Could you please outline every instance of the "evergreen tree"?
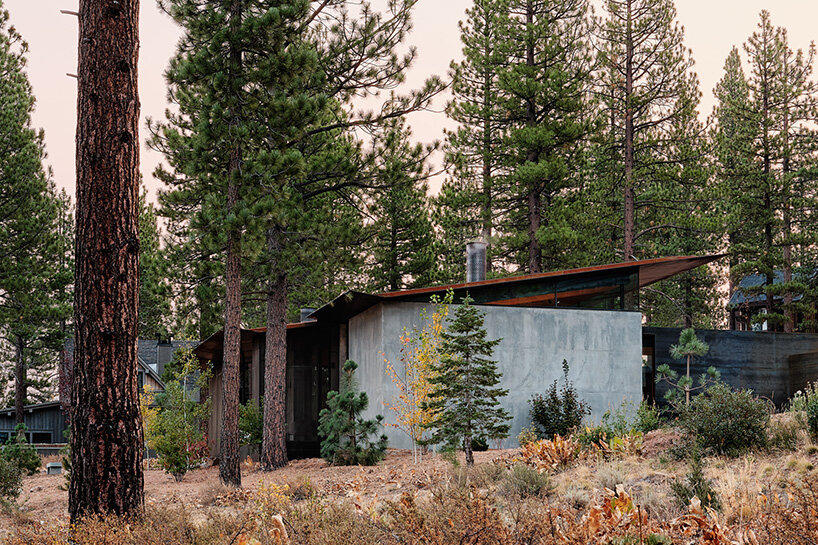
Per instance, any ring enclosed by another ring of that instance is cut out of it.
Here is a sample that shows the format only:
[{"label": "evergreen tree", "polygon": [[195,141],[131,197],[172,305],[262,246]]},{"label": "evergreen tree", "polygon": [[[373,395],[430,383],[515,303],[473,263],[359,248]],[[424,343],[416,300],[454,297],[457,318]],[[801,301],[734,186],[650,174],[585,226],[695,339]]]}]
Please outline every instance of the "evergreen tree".
[{"label": "evergreen tree", "polygon": [[371,261],[369,268],[370,287],[374,291],[394,291],[411,287],[422,287],[430,283],[434,261],[434,233],[428,214],[427,179],[429,175],[427,161],[430,154],[436,149],[436,145],[410,144],[411,132],[401,117],[388,122],[383,134],[374,140],[373,148],[382,161],[373,166],[376,170],[373,177],[382,189],[376,190],[369,208],[371,238],[369,242],[368,257]]},{"label": "evergreen tree", "polygon": [[[744,46],[750,68],[749,101],[735,101],[731,104],[742,123],[743,134],[751,135],[751,144],[747,145],[743,137],[740,142],[752,152],[752,162],[743,183],[726,184],[728,202],[740,203],[742,219],[740,236],[731,240],[731,254],[735,263],[731,271],[734,281],[750,273],[764,277],[763,285],[745,290],[746,295],[763,297],[766,312],[753,318],[756,322],[765,321],[769,329],[793,331],[796,325],[796,313],[809,310],[801,303],[794,303],[795,295],[807,291],[805,279],[811,275],[814,262],[812,254],[818,235],[814,228],[813,212],[818,205],[815,171],[816,161],[814,141],[818,135],[812,125],[818,93],[818,85],[812,80],[815,52],[814,45],[806,51],[791,49],[786,31],[773,26],[768,12],[763,10],[758,28]],[[774,283],[776,271],[782,271],[782,282]],[[777,297],[781,306],[774,305]]]},{"label": "evergreen tree", "polygon": [[74,304],[76,338],[72,382],[71,477],[69,491],[69,510],[72,524],[85,515],[107,514],[125,517],[137,513],[144,506],[143,443],[137,386],[138,292],[138,218],[139,162],[138,31],[139,0],[121,0],[116,3],[98,0],[85,0],[79,4],[79,38],[77,118],[76,282]]},{"label": "evergreen tree", "polygon": [[508,422],[510,417],[506,410],[500,407],[498,399],[507,395],[508,391],[498,387],[502,376],[491,359],[494,349],[502,339],[486,340],[487,333],[483,326],[484,314],[471,304],[473,300],[467,295],[455,310],[453,319],[442,334],[441,357],[439,364],[433,365],[431,383],[433,388],[428,401],[422,408],[431,412],[431,420],[422,426],[433,431],[425,443],[430,444],[444,443],[451,448],[463,448],[468,465],[474,465],[473,441],[480,439],[501,439],[507,437],[510,426]]},{"label": "evergreen tree", "polygon": [[507,126],[502,141],[503,160],[509,169],[503,230],[503,255],[520,269],[532,273],[572,266],[583,260],[577,249],[585,245],[572,225],[573,218],[581,211],[574,207],[582,184],[581,175],[588,137],[594,125],[588,98],[593,67],[590,43],[589,7],[586,0],[552,1],[512,0],[499,22],[497,51],[505,60],[497,70],[498,106],[504,113]]},{"label": "evergreen tree", "polygon": [[167,262],[164,258],[160,244],[160,237],[156,211],[153,205],[147,201],[147,194],[144,190],[140,195],[139,202],[139,228],[140,250],[139,275],[139,337],[145,339],[161,337],[165,338],[169,335],[171,327],[171,309],[170,286],[168,282]]},{"label": "evergreen tree", "polygon": [[433,200],[435,221],[440,231],[437,253],[440,267],[438,279],[447,282],[462,282],[464,274],[464,252],[467,243],[479,237],[488,244],[487,253],[489,270],[499,269],[499,263],[495,263],[493,244],[500,206],[497,201],[504,170],[500,157],[501,140],[506,122],[498,107],[498,68],[502,61],[502,55],[498,52],[500,16],[508,8],[506,0],[477,0],[466,12],[466,21],[459,24],[464,60],[451,64],[453,98],[447,106],[447,116],[458,123],[458,128],[446,133],[445,158],[452,170],[452,176],[445,181],[437,197]]},{"label": "evergreen tree", "polygon": [[23,405],[51,399],[58,354],[68,331],[67,325],[72,311],[71,302],[72,267],[70,229],[66,229],[65,221],[69,205],[66,195],[58,195],[48,173],[42,166],[45,155],[42,132],[31,128],[31,117],[35,102],[30,84],[24,71],[28,46],[8,23],[9,16],[0,3],[0,111],[4,112],[0,117],[0,338],[7,342],[0,360],[0,369],[13,387],[8,399],[15,407],[17,423],[23,423]]},{"label": "evergreen tree", "polygon": [[[303,160],[299,155],[282,150],[282,145],[304,134],[303,119],[310,119],[323,108],[324,98],[312,96],[306,91],[321,83],[314,68],[316,60],[315,50],[304,43],[300,31],[311,10],[307,0],[234,0],[215,5],[205,0],[165,0],[159,4],[186,32],[166,74],[170,88],[170,98],[178,107],[178,113],[167,113],[167,123],[154,126],[153,145],[166,153],[173,173],[162,171],[158,175],[173,187],[166,200],[169,205],[187,210],[193,247],[211,256],[223,255],[225,345],[222,376],[224,408],[221,450],[220,478],[225,484],[240,486],[238,412],[241,308],[242,258],[259,250],[242,246],[242,238],[252,222],[268,212],[261,187],[280,187],[279,178],[302,168]],[[287,193],[278,194],[286,205]]]},{"label": "evergreen tree", "polygon": [[[602,101],[605,123],[604,148],[598,155],[597,169],[601,174],[594,192],[601,207],[600,217],[609,218],[622,234],[622,260],[629,261],[646,256],[645,239],[653,237],[660,231],[680,228],[664,221],[651,223],[652,219],[646,214],[657,206],[671,201],[676,196],[663,194],[661,175],[668,165],[685,165],[690,159],[676,154],[681,148],[672,139],[695,137],[695,133],[684,135],[672,129],[690,120],[699,100],[698,81],[692,70],[693,61],[683,42],[683,30],[675,20],[676,12],[672,0],[606,0],[607,17],[600,27],[599,82],[597,92]],[[615,204],[610,215],[603,208]]]},{"label": "evergreen tree", "polygon": [[[717,101],[712,117],[713,130],[710,135],[714,157],[716,198],[714,202],[717,212],[723,219],[722,230],[727,239],[728,263],[728,295],[736,290],[735,275],[732,270],[739,262],[742,245],[754,237],[755,222],[749,221],[748,212],[753,208],[747,190],[755,185],[753,179],[755,157],[753,139],[757,115],[751,106],[750,88],[743,70],[739,50],[734,47],[725,61],[724,75],[713,91]],[[735,329],[732,312],[729,319],[728,329]]]},{"label": "evergreen tree", "polygon": [[321,456],[331,464],[344,465],[374,465],[386,455],[387,437],[382,435],[376,439],[372,438],[381,426],[382,415],[373,420],[362,419],[361,415],[368,406],[368,398],[366,392],[358,392],[354,376],[357,364],[351,360],[344,363],[341,390],[329,392],[327,396],[327,407],[320,411],[318,434],[323,438],[321,444]]}]

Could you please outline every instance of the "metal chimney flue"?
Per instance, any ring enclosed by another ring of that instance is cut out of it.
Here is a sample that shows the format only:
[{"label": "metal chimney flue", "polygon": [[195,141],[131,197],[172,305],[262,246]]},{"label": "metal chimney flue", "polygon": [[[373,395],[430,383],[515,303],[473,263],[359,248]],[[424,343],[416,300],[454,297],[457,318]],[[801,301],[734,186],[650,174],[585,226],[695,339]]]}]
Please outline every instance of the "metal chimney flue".
[{"label": "metal chimney flue", "polygon": [[466,282],[478,282],[486,279],[487,263],[487,243],[482,241],[475,241],[467,244],[466,249],[467,260],[466,267]]}]

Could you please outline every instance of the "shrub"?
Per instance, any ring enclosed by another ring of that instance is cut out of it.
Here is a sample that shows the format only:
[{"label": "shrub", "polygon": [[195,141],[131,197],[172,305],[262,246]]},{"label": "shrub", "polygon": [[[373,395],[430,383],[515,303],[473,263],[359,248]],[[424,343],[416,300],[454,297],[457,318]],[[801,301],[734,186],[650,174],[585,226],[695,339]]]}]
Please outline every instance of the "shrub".
[{"label": "shrub", "polygon": [[15,501],[21,492],[23,472],[19,467],[14,460],[4,457],[0,457],[0,500],[6,500]]},{"label": "shrub", "polygon": [[642,401],[637,409],[635,427],[638,432],[646,433],[658,429],[662,426],[662,423],[658,407],[654,404],[649,404],[645,401]]},{"label": "shrub", "polygon": [[34,475],[40,470],[41,460],[34,447],[27,442],[25,434],[27,427],[23,424],[18,424],[15,429],[16,433],[13,437],[9,438],[3,448],[2,457],[12,462],[21,470],[29,475]]},{"label": "shrub", "polygon": [[590,409],[586,402],[580,398],[572,383],[568,379],[569,365],[566,359],[562,362],[564,385],[558,390],[558,381],[554,381],[544,395],[537,394],[530,401],[530,413],[532,422],[537,428],[541,438],[549,439],[557,435],[564,436],[580,426],[584,417],[590,414]]},{"label": "shrub", "polygon": [[551,488],[551,483],[548,475],[524,464],[515,464],[511,468],[504,476],[498,487],[498,493],[502,496],[508,498],[516,498],[523,499],[542,495],[547,493]]},{"label": "shrub", "polygon": [[720,508],[720,500],[712,482],[704,476],[702,460],[698,449],[694,448],[691,452],[689,471],[683,480],[676,480],[670,483],[671,489],[677,504],[681,509],[686,510],[691,500],[694,496],[698,498],[703,506],[708,506],[717,510]]},{"label": "shrub", "polygon": [[[190,348],[185,347],[176,352],[181,368],[174,375],[175,379],[166,383],[165,391],[154,396],[149,392],[143,394],[140,403],[147,446],[155,450],[158,456],[159,465],[180,482],[187,472],[203,463],[209,454],[206,437],[201,433],[201,423],[209,417],[210,411],[209,400],[198,402],[193,399],[192,392],[188,387],[191,378],[198,373],[196,384],[200,389],[205,387],[211,375],[209,371],[200,372],[198,360]],[[154,400],[158,405],[158,409],[153,405]]]},{"label": "shrub", "polygon": [[765,446],[767,441],[766,431],[770,420],[770,412],[767,403],[754,397],[750,390],[733,391],[725,383],[719,383],[694,398],[687,409],[683,411],[680,421],[681,428],[701,447],[716,453],[736,456],[753,449]]},{"label": "shrub", "polygon": [[243,405],[240,405],[239,424],[239,428],[240,440],[242,445],[261,445],[263,438],[263,411],[261,405],[252,400]]},{"label": "shrub", "polygon": [[518,443],[521,447],[533,442],[537,441],[539,438],[533,426],[531,427],[523,427],[517,436]]},{"label": "shrub", "polygon": [[327,396],[327,407],[320,412],[318,432],[322,439],[320,448],[322,457],[330,463],[340,465],[374,465],[385,457],[387,443],[386,435],[382,435],[377,439],[373,439],[381,425],[383,418],[380,414],[375,420],[365,420],[360,415],[368,407],[368,398],[365,392],[358,392],[355,384],[354,373],[358,366],[355,362],[348,360],[343,366],[344,376],[341,391],[330,391]]}]

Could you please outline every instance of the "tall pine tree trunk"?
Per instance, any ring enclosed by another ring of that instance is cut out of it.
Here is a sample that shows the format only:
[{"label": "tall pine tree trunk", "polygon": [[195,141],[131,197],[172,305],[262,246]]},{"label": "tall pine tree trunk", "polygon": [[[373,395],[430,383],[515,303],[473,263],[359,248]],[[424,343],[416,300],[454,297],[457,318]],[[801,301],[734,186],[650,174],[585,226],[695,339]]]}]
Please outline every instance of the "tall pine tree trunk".
[{"label": "tall pine tree trunk", "polygon": [[18,335],[15,341],[15,371],[14,375],[15,381],[15,420],[16,424],[20,424],[24,423],[24,409],[27,386],[27,376],[25,364],[24,342],[22,338]]},{"label": "tall pine tree trunk", "polygon": [[623,247],[624,261],[631,261],[634,257],[635,207],[635,194],[633,177],[634,163],[634,115],[632,101],[634,78],[633,60],[634,52],[632,21],[632,4],[630,0],[627,3],[627,19],[625,73],[625,94],[624,99],[625,103],[624,168],[625,181],[624,194],[624,243]]},{"label": "tall pine tree trunk", "polygon": [[[220,479],[225,485],[241,487],[239,424],[241,345],[241,230],[234,227],[228,229],[227,238],[225,277],[226,291],[222,383],[223,416],[220,445],[221,457],[219,468]],[[240,189],[239,180],[242,161],[242,152],[240,143],[236,140],[231,151],[228,171],[227,214],[234,214],[238,205]],[[229,24],[231,39],[236,41],[240,29],[243,6],[241,0],[234,0],[232,4]],[[231,65],[235,70],[242,65],[242,52],[231,42],[230,51]],[[236,115],[232,114],[231,126],[238,123]]]},{"label": "tall pine tree trunk", "polygon": [[[531,274],[542,272],[542,250],[537,236],[541,223],[541,196],[539,192],[539,182],[529,181],[527,201],[528,209],[528,269]],[[526,64],[531,67],[535,67],[535,44],[530,30],[534,23],[534,10],[533,1],[529,0],[527,4],[526,23],[529,30],[526,47]],[[533,97],[528,99],[527,110],[527,124],[534,127],[537,123],[535,105]],[[537,150],[531,149],[528,153],[526,158],[527,162],[536,163],[540,160]]]},{"label": "tall pine tree trunk", "polygon": [[143,507],[142,428],[137,387],[138,264],[139,108],[137,77],[139,0],[81,0],[79,4],[79,47],[78,114],[76,157],[77,181],[76,210],[75,348],[72,394],[72,467],[69,494],[69,512],[73,523],[86,513],[131,514]]},{"label": "tall pine tree trunk", "polygon": [[482,196],[481,219],[481,237],[487,245],[486,252],[486,265],[487,271],[491,270],[492,205],[493,186],[492,171],[492,157],[493,153],[491,135],[490,99],[492,80],[492,74],[487,69],[484,73],[483,90],[483,139],[482,162]]},{"label": "tall pine tree trunk", "polygon": [[[784,318],[783,330],[791,334],[794,330],[793,295],[789,285],[792,281],[792,250],[790,238],[792,229],[790,198],[790,174],[791,166],[790,162],[789,129],[789,101],[785,101],[783,105],[783,126],[782,130],[783,140],[783,156],[782,169],[783,191],[783,229],[784,233],[783,248],[783,283],[788,286],[783,296]],[[787,68],[786,55],[787,50],[785,47],[785,55],[783,66]],[[787,79],[785,71],[784,79]]]},{"label": "tall pine tree trunk", "polygon": [[[241,481],[239,447],[239,404],[241,349],[241,233],[232,229],[228,234],[225,271],[226,291],[224,339],[222,375],[222,392],[223,416],[220,445],[221,459],[219,466],[220,479],[226,485],[240,487]],[[227,205],[229,210],[234,210],[237,204],[239,191],[238,183],[231,177],[228,189]],[[240,149],[236,148],[231,155],[230,169],[233,173],[240,165]]]},{"label": "tall pine tree trunk", "polygon": [[[268,289],[267,310],[267,325],[265,350],[263,436],[261,460],[262,469],[267,471],[283,467],[287,464],[286,433],[286,375],[287,353],[286,337],[287,277],[285,273],[273,270],[272,280]],[[279,268],[276,257],[281,250],[280,232],[275,227],[268,232],[268,248],[274,264],[274,269]]]}]

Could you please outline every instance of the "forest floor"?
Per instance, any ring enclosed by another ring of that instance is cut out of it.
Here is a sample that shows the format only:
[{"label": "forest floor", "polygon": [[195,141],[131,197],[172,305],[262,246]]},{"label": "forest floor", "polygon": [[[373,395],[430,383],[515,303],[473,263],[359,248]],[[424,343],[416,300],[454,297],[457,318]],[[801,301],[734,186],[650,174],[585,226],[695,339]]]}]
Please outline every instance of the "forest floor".
[{"label": "forest floor", "polygon": [[[420,502],[430,498],[435,490],[463,480],[465,473],[462,464],[454,464],[438,454],[425,455],[420,463],[415,464],[409,451],[390,450],[385,460],[374,467],[331,467],[320,459],[297,460],[280,470],[268,473],[259,471],[250,460],[242,464],[242,490],[229,489],[219,483],[218,466],[189,472],[180,483],[161,470],[150,469],[145,472],[146,505],[161,508],[182,507],[194,518],[208,519],[221,514],[235,514],[252,507],[257,494],[274,484],[284,490],[295,502],[309,496],[333,504],[351,504],[361,513],[373,512],[380,505],[397,501],[409,493]],[[590,456],[550,475],[548,498],[580,510],[591,508],[606,490],[626,490],[635,503],[657,520],[670,521],[685,514],[687,510],[676,502],[670,485],[685,478],[689,465],[678,455],[679,435],[672,431],[658,430],[646,435],[639,453],[612,457]],[[796,450],[752,453],[738,458],[711,457],[704,459],[705,475],[711,480],[721,502],[720,517],[724,524],[737,524],[750,515],[759,498],[785,493],[788,484],[818,473],[818,449],[807,440],[800,440]],[[64,476],[49,476],[42,473],[24,478],[23,492],[18,501],[19,508],[0,510],[0,542],[17,529],[66,522],[68,498]],[[519,455],[520,448],[475,453],[476,466],[468,472],[471,486],[503,498],[502,489],[509,476],[506,461]]]}]

